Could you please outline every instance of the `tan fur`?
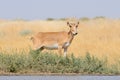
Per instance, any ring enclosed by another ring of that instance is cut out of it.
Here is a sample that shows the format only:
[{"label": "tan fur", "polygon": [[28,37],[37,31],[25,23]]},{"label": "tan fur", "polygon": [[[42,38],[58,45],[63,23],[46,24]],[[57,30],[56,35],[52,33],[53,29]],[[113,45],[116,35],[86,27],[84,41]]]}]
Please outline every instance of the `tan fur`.
[{"label": "tan fur", "polygon": [[35,35],[31,38],[33,42],[33,44],[34,50],[38,50],[49,49],[58,49],[58,50],[61,56],[62,52],[62,49],[64,49],[64,56],[66,56],[67,49],[71,43],[74,37],[77,33],[77,29],[79,22],[77,24],[73,23],[71,23],[67,22],[67,24],[70,28],[69,32],[63,32],[65,31],[59,32],[40,32]]}]

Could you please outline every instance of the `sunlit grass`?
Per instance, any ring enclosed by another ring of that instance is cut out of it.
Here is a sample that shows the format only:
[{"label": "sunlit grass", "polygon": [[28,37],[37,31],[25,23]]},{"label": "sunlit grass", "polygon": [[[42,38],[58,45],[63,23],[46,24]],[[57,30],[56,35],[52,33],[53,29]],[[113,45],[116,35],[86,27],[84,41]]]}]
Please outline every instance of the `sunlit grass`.
[{"label": "sunlit grass", "polygon": [[[27,54],[23,50],[23,52],[19,54],[19,52],[13,52],[13,54],[10,54],[0,53],[0,72],[6,73],[19,73],[23,74],[38,73],[61,73],[59,74],[68,73],[72,73],[89,74],[104,74],[111,75],[120,74],[120,63],[112,65],[107,65],[107,60],[105,59],[101,59],[101,60],[95,57],[90,55],[90,53],[86,53],[85,57],[80,57],[76,58],[73,54],[67,57],[63,57],[53,53],[42,53],[38,51],[34,51],[30,50],[31,51]],[[3,73],[0,73],[1,74]]]},{"label": "sunlit grass", "polygon": [[111,75],[120,74],[120,64],[117,60],[117,64],[108,65],[107,63],[107,59],[105,59],[105,58],[101,60],[94,56],[91,56],[90,53],[86,53],[85,57],[80,57],[76,58],[73,54],[66,57],[63,57],[58,55],[54,53],[42,53],[38,51],[34,51],[30,49],[30,51],[27,55],[25,51],[19,52],[15,52],[6,54],[3,52],[4,53],[0,53],[0,72],[4,73],[18,73],[22,74],[39,73],[57,73],[63,74],[64,73],[72,73],[89,74],[104,74]]}]

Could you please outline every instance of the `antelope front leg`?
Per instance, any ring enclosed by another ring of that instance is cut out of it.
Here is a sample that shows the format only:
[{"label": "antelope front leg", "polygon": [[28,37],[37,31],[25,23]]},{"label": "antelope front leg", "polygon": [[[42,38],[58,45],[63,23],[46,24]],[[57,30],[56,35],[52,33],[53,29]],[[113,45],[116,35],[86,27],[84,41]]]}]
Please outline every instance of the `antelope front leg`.
[{"label": "antelope front leg", "polygon": [[66,57],[67,53],[67,48],[64,48],[64,57]]},{"label": "antelope front leg", "polygon": [[58,50],[61,57],[62,54],[62,46],[58,46]]}]

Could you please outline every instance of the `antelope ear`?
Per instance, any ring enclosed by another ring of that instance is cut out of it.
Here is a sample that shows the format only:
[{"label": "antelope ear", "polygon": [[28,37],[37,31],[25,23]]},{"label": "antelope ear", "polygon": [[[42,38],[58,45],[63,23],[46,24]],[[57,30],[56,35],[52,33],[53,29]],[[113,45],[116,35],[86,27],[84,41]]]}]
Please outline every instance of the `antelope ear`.
[{"label": "antelope ear", "polygon": [[69,22],[67,22],[68,27],[69,26]]},{"label": "antelope ear", "polygon": [[76,23],[79,24],[79,21]]}]

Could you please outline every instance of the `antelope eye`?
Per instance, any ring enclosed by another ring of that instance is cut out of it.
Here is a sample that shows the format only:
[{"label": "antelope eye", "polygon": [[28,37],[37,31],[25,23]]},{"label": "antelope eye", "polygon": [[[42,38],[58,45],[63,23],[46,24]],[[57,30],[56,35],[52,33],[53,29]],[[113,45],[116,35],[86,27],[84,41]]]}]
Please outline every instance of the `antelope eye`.
[{"label": "antelope eye", "polygon": [[77,25],[76,27],[78,27]]}]

